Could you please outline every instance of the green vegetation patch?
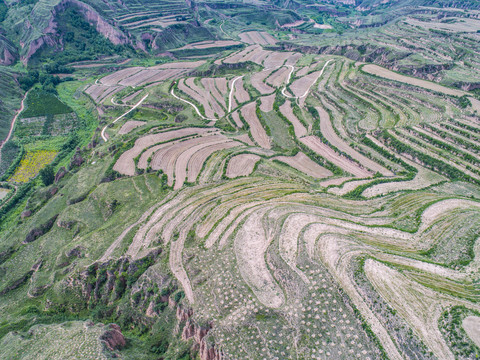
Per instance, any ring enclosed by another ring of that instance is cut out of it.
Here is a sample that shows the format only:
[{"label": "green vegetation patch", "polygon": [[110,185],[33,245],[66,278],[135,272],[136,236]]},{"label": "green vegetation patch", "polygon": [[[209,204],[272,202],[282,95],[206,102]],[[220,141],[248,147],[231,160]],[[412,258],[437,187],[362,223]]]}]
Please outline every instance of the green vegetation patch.
[{"label": "green vegetation patch", "polygon": [[38,89],[33,89],[28,95],[26,101],[26,109],[22,113],[22,118],[36,117],[52,115],[64,114],[71,113],[73,110],[58,99],[54,94]]}]

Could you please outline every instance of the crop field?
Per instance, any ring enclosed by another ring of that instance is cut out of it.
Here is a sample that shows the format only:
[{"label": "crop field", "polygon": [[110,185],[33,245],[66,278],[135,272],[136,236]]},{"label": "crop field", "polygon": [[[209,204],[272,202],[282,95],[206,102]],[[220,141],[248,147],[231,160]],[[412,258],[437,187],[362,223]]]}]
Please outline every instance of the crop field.
[{"label": "crop field", "polygon": [[277,41],[274,37],[269,34],[265,32],[251,31],[247,32],[244,32],[239,34],[240,39],[244,42],[248,43],[249,44],[270,45],[274,45]]},{"label": "crop field", "polygon": [[[234,8],[221,1],[182,2],[106,1],[99,5],[105,13],[115,13],[115,20],[130,30],[178,25],[200,19],[217,37],[174,48],[187,51],[242,45],[207,60],[199,56],[180,62],[173,53],[154,59],[133,59],[130,66],[108,72],[84,69],[87,79],[66,83],[73,88],[72,105],[83,95],[99,117],[86,141],[73,145],[71,162],[57,163],[59,151],[39,150],[43,144],[56,145],[43,131],[46,121],[58,135],[67,135],[69,126],[54,125],[70,113],[43,114],[34,96],[27,98],[27,107],[16,129],[37,140],[9,144],[5,151],[9,158],[23,154],[0,196],[12,196],[19,204],[7,219],[12,226],[0,228],[0,346],[10,358],[46,358],[203,359],[310,359],[473,360],[480,355],[480,246],[480,127],[478,90],[454,85],[455,71],[475,70],[471,44],[462,48],[462,64],[445,66],[432,76],[416,76],[410,56],[418,44],[416,37],[392,40],[396,30],[405,35],[428,31],[427,71],[432,63],[460,49],[448,43],[432,49],[440,40],[440,31],[449,31],[460,37],[477,36],[466,29],[479,19],[444,14],[427,23],[424,11],[374,28],[359,27],[357,38],[347,25],[376,24],[377,19],[360,16],[363,10],[352,11],[358,22],[346,22],[346,4],[321,4],[337,15],[316,17],[319,4],[306,5],[311,21],[292,10],[278,11],[278,17],[259,21],[253,8],[275,6],[266,2],[237,3]],[[380,50],[359,46],[368,33],[379,35],[372,42],[402,48],[404,58],[392,60],[389,53],[370,58]],[[45,187],[32,179],[52,161],[57,175],[54,184]],[[108,323],[118,323],[126,342],[112,351],[112,334]],[[241,16],[252,19],[248,27],[241,29]],[[266,24],[273,21],[277,30],[273,38]],[[17,197],[23,191],[31,191],[28,198]]]},{"label": "crop field", "polygon": [[[216,120],[205,127],[179,126],[173,129],[154,128],[141,136],[131,135],[135,145],[119,155],[113,169],[136,182],[144,173],[160,171],[172,192],[124,227],[134,230],[123,251],[133,259],[142,259],[160,242],[169,250],[169,267],[184,292],[186,301],[198,322],[214,321],[209,337],[226,358],[322,358],[349,359],[353,357],[401,359],[412,353],[421,358],[454,359],[453,353],[439,326],[442,314],[455,305],[479,312],[470,271],[478,265],[470,247],[479,234],[480,208],[478,197],[457,191],[443,193],[441,184],[477,184],[480,179],[479,137],[480,123],[457,99],[466,93],[369,65],[363,65],[339,56],[316,57],[311,63],[292,53],[277,53],[253,46],[223,59],[224,63],[256,62],[264,67],[264,71],[215,77],[182,77],[174,95],[189,102],[186,107],[202,116]],[[104,261],[122,249],[123,233],[105,245]],[[129,129],[146,123],[128,122],[119,131],[119,135],[130,136]],[[218,125],[228,119],[240,134],[224,130]],[[465,331],[471,334],[477,319],[465,317]],[[271,69],[265,63],[268,58],[284,59]],[[294,154],[285,151],[287,142],[298,149]],[[385,310],[379,308],[379,298],[386,303]]]},{"label": "crop field", "polygon": [[96,80],[93,84],[87,86],[85,92],[97,103],[101,103],[127,87],[142,87],[146,85],[158,83],[170,79],[175,79],[179,78],[186,73],[192,68],[198,66],[203,62],[192,63],[188,61],[183,63],[171,63],[149,68],[135,67],[131,67],[123,69]]},{"label": "crop field", "polygon": [[[4,338],[0,343],[3,355],[10,359],[75,359],[79,357],[86,359],[108,359],[107,355],[103,352],[103,345],[99,339],[104,331],[101,326],[78,321],[79,322],[68,322],[58,325],[40,325],[31,329],[27,338],[17,335],[10,334]],[[36,350],[31,351],[32,347]],[[26,352],[30,355],[25,356]]]},{"label": "crop field", "polygon": [[27,152],[21,161],[18,167],[12,176],[9,181],[17,183],[26,183],[31,179],[37,176],[41,169],[53,161],[58,152],[55,151],[37,151],[33,152]]}]

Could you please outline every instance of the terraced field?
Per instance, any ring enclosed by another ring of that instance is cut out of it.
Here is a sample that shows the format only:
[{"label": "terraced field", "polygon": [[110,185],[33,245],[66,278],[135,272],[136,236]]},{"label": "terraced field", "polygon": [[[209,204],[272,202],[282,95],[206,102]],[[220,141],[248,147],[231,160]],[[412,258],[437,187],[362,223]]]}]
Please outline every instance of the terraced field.
[{"label": "terraced field", "polygon": [[[255,44],[222,60],[226,65],[252,61],[264,67],[260,72],[214,77],[181,78],[178,82],[176,95],[186,101],[205,119],[230,119],[238,132],[219,131],[214,122],[203,128],[186,127],[149,133],[136,139],[134,146],[119,157],[113,169],[125,175],[136,176],[143,171],[163,171],[174,191],[139,217],[128,229],[136,228],[125,254],[134,259],[142,259],[158,241],[169,250],[169,266],[185,293],[186,305],[193,310],[196,321],[213,321],[209,336],[225,358],[292,358],[379,359],[429,358],[450,359],[456,358],[440,326],[440,316],[455,306],[478,312],[474,270],[479,267],[473,245],[480,234],[480,203],[477,197],[461,191],[462,186],[478,184],[480,177],[479,138],[480,120],[457,102],[465,92],[442,87],[437,84],[397,74],[374,65],[356,64],[346,58],[317,56],[313,65],[297,65],[301,57],[294,53],[275,53]],[[104,261],[117,252],[123,237],[116,238],[103,256]],[[243,33],[242,40],[262,45],[259,34]],[[473,322],[467,318],[464,330],[471,334]],[[285,150],[289,141],[296,149],[293,155]],[[441,187],[448,183],[456,190],[444,192]]]},{"label": "terraced field", "polygon": [[[215,359],[474,359],[480,352],[478,337],[480,263],[477,242],[480,235],[480,118],[474,112],[475,100],[465,107],[464,96],[474,99],[475,93],[457,90],[336,55],[304,55],[294,51],[276,51],[262,47],[276,42],[264,32],[242,32],[239,39],[252,45],[210,62],[173,62],[151,67],[131,67],[106,75],[82,88],[102,111],[101,122],[109,131],[108,141],[92,145],[83,154],[87,164],[57,182],[59,194],[24,220],[25,228],[11,230],[6,242],[25,245],[15,250],[15,256],[1,255],[1,277],[22,280],[21,287],[0,279],[0,290],[15,300],[24,287],[34,302],[47,293],[50,306],[65,306],[65,296],[82,310],[86,303],[104,316],[129,324],[137,316],[148,325],[173,322],[172,328],[186,340],[190,339]],[[97,349],[88,332],[99,329],[75,323],[69,331],[84,334],[86,343],[78,348],[95,357]],[[157,14],[132,14],[117,19],[131,25],[139,15],[158,22]],[[49,254],[54,246],[63,250],[58,257],[38,264],[38,254]],[[11,333],[7,337],[21,348],[30,342]],[[50,340],[36,327],[31,335],[43,344]],[[124,117],[126,105],[134,103],[142,96],[145,101]],[[12,310],[13,302],[0,302],[0,311]],[[133,294],[121,301],[121,291]],[[128,313],[137,304],[140,313]],[[150,347],[153,354],[163,344]]]}]

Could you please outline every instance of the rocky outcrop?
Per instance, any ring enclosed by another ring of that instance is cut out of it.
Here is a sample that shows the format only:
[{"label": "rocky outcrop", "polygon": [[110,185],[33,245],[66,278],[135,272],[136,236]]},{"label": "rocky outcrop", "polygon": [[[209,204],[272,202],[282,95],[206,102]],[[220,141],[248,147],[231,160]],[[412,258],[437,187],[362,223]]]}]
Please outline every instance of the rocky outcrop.
[{"label": "rocky outcrop", "polygon": [[60,9],[64,10],[68,7],[73,6],[77,7],[80,11],[84,17],[86,21],[96,28],[97,31],[105,37],[111,42],[116,45],[126,44],[128,40],[126,36],[121,31],[117,29],[102,18],[98,12],[92,7],[78,0],[63,0],[56,9],[58,12]]},{"label": "rocky outcrop", "polygon": [[110,351],[112,351],[123,348],[126,344],[125,338],[123,335],[119,326],[115,324],[110,324],[105,332],[101,335],[100,339],[106,346]]},{"label": "rocky outcrop", "polygon": [[67,169],[66,171],[65,167],[61,167],[57,172],[54,179],[54,182],[57,183],[67,174]]},{"label": "rocky outcrop", "polygon": [[193,319],[193,310],[184,308],[178,304],[176,314],[179,323],[185,323],[182,332],[182,339],[186,341],[193,339],[195,343],[199,348],[200,360],[223,360],[224,358],[222,352],[213,345],[208,343],[207,336],[212,327],[212,323],[207,326],[201,326],[195,323]]},{"label": "rocky outcrop", "polygon": [[84,160],[78,148],[70,163],[69,168],[70,169],[74,169],[72,168],[80,167],[84,162]]},{"label": "rocky outcrop", "polygon": [[18,52],[14,45],[7,38],[1,34],[0,35],[0,65],[5,65],[7,66],[13,64],[18,58]]},{"label": "rocky outcrop", "polygon": [[[126,44],[128,40],[124,33],[109,23],[91,6],[79,0],[63,0],[54,6],[51,12],[48,21],[43,29],[34,29],[28,19],[24,22],[25,34],[41,31],[41,35],[31,40],[27,38],[21,41],[22,47],[27,46],[29,47],[24,51],[21,59],[24,64],[27,64],[30,58],[40,49],[45,46],[48,46],[57,48],[62,46],[61,39],[58,39],[56,18],[58,14],[71,7],[77,8],[84,18],[90,25],[94,26],[97,31],[115,45]],[[32,12],[33,17],[39,14],[34,14],[35,8]],[[45,23],[45,19],[41,22]]]},{"label": "rocky outcrop", "polygon": [[45,234],[50,231],[50,230],[54,224],[58,216],[58,214],[51,218],[45,223],[39,226],[32,229],[27,235],[24,241],[22,242],[25,244],[30,243],[34,241]]}]

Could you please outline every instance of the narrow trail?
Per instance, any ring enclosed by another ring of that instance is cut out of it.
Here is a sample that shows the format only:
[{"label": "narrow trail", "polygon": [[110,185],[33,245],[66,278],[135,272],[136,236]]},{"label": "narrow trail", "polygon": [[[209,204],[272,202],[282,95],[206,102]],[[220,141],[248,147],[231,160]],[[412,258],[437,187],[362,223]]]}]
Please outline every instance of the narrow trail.
[{"label": "narrow trail", "polygon": [[284,87],[281,92],[286,98],[297,98],[294,96],[290,96],[286,94],[285,95],[286,88],[289,82],[290,82],[291,76],[295,68],[291,65],[284,65],[291,68],[290,72],[288,76]]},{"label": "narrow trail", "polygon": [[16,113],[11,123],[9,132],[7,136],[3,142],[1,142],[0,149],[0,162],[1,160],[1,151],[3,148],[3,147],[8,141],[11,137],[12,136],[15,124],[18,117],[24,109],[25,101],[28,94],[28,91],[27,91],[24,96],[21,102],[21,106],[19,110]]},{"label": "narrow trail", "polygon": [[18,188],[18,186],[17,185],[6,182],[6,184],[8,184],[13,187],[12,192],[13,190],[13,194],[10,196],[4,201],[3,198],[1,201],[0,199],[1,206],[0,204],[0,209],[2,209],[6,204],[10,202],[10,200],[14,197],[16,192],[17,192]]},{"label": "narrow trail", "polygon": [[235,83],[238,80],[242,78],[243,78],[244,75],[240,76],[239,76],[233,80],[230,91],[229,96],[229,102],[228,109],[228,113],[230,113],[232,109],[232,99]]},{"label": "narrow trail", "polygon": [[[324,71],[326,67],[329,63],[333,61],[333,59],[330,59],[325,63],[316,79],[315,80],[310,87],[306,90],[304,94],[300,96],[290,96],[285,93],[285,92],[287,85],[283,88],[281,92],[286,98],[300,99],[307,96],[311,88],[318,80],[323,74]],[[291,65],[284,65],[291,68],[291,70],[287,79],[286,84],[288,84],[290,81],[291,76],[295,68]]]},{"label": "narrow trail", "polygon": [[216,121],[219,119],[208,118],[202,115],[196,105],[189,101],[182,98],[181,98],[174,93],[174,88],[172,87],[171,91],[171,95],[175,98],[190,105],[194,108],[196,112],[202,119],[212,121]]},{"label": "narrow trail", "polygon": [[219,27],[223,34],[224,34],[228,37],[229,35],[223,30],[223,26],[225,22],[225,20],[223,20],[222,25],[221,23]]},{"label": "narrow trail", "polygon": [[121,104],[116,102],[115,100],[115,96],[113,96],[110,101],[111,101],[112,104],[116,106],[120,106],[127,107],[130,105],[125,104]]},{"label": "narrow trail", "polygon": [[[214,122],[218,121],[219,119],[212,118],[208,118],[201,114],[201,113],[196,105],[189,101],[178,96],[174,93],[174,89],[172,86],[171,92],[170,92],[173,97],[183,102],[188,104],[193,107],[195,111],[202,119]],[[232,83],[230,90],[228,104],[228,111],[226,112],[230,113],[232,109],[232,99],[235,82],[240,79],[243,78],[244,75],[235,78]]]},{"label": "narrow trail", "polygon": [[[126,112],[114,120],[111,124],[115,124],[117,122],[129,113],[135,109],[142,104],[145,99],[150,95],[148,94],[146,94],[141,100]],[[102,129],[101,136],[102,138],[106,143],[108,139],[105,135],[105,132],[107,128],[110,124],[108,124]]]}]

